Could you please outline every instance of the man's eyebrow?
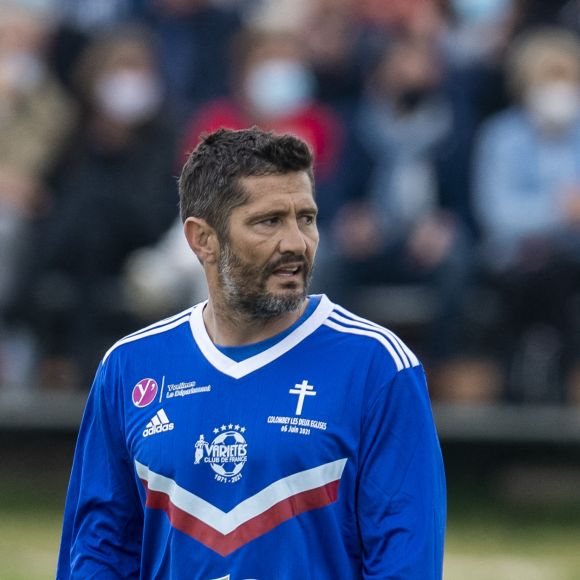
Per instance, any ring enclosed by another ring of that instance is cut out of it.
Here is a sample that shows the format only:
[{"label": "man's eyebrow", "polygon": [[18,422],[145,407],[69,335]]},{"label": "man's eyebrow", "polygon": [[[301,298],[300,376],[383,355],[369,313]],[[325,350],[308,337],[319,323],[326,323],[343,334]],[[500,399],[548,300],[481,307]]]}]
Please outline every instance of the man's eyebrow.
[{"label": "man's eyebrow", "polygon": [[300,214],[306,214],[304,213],[313,214],[318,214],[318,210],[319,211],[317,206],[313,205],[299,210],[297,213]]},{"label": "man's eyebrow", "polygon": [[278,217],[287,213],[288,213],[288,209],[278,208],[280,209],[256,210],[250,210],[246,215],[246,220],[251,221],[258,221],[263,219],[267,219],[273,217]]},{"label": "man's eyebrow", "polygon": [[[251,220],[260,219],[266,219],[270,217],[276,217],[280,216],[285,215],[292,212],[288,208],[284,207],[274,208],[260,210],[248,211],[247,218]],[[303,208],[297,210],[296,214],[299,215],[318,215],[318,207],[314,205]]]}]

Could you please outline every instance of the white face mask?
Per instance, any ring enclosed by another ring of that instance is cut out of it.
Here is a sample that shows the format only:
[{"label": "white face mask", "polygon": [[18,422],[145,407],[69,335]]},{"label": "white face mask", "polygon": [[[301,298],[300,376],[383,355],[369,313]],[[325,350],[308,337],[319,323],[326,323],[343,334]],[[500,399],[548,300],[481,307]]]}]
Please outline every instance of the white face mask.
[{"label": "white face mask", "polygon": [[558,81],[534,88],[528,91],[525,97],[525,101],[529,111],[538,124],[543,127],[557,129],[562,129],[567,127],[579,118],[580,110],[580,87],[575,83],[564,81]]},{"label": "white face mask", "polygon": [[153,75],[143,72],[135,71],[128,69],[120,69],[104,76],[97,82],[96,91],[97,104],[103,113],[118,122],[130,125],[141,123],[150,119],[159,111],[163,98],[163,90],[161,84]]},{"label": "white face mask", "polygon": [[266,117],[278,117],[294,113],[306,104],[311,98],[314,92],[315,82],[313,75],[304,65],[297,61],[289,59],[272,59],[263,62],[250,71],[245,82],[245,90],[246,94],[257,113]]}]

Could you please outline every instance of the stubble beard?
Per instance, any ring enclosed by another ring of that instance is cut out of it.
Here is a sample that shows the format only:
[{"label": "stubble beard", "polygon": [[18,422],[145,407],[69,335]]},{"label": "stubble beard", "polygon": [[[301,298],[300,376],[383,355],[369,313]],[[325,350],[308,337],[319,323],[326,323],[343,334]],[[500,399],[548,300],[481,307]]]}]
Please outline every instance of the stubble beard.
[{"label": "stubble beard", "polygon": [[[261,268],[245,262],[232,250],[230,244],[227,242],[222,244],[219,262],[218,275],[225,302],[232,311],[253,319],[268,320],[298,310],[306,299],[307,291],[312,275],[312,270],[305,257],[289,255],[274,263]],[[302,290],[288,288],[285,292],[275,294],[267,290],[267,283],[274,270],[284,264],[301,262],[304,276]]]}]

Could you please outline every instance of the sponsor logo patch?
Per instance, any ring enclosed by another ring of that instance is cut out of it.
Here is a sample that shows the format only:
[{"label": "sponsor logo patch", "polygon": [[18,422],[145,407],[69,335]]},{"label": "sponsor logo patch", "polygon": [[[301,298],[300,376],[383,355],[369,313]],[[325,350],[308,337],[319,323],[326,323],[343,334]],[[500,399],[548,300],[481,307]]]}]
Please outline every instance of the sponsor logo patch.
[{"label": "sponsor logo patch", "polygon": [[132,392],[132,402],[136,407],[141,408],[148,406],[155,398],[158,391],[158,384],[153,378],[146,378],[139,381],[135,386]]}]

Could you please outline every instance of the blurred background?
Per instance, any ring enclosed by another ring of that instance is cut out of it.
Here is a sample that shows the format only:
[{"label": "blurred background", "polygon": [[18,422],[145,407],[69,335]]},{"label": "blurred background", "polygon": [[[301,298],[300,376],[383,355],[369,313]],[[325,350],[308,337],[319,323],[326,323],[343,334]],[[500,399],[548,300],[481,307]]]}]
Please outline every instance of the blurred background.
[{"label": "blurred background", "polygon": [[314,149],[322,241],[313,286],[354,311],[396,330],[420,355],[426,368],[449,479],[449,522],[446,579],[579,580],[580,574],[580,0],[0,0],[0,579],[53,578],[65,492],[77,428],[94,371],[105,350],[121,336],[206,297],[202,272],[185,244],[177,216],[177,176],[184,159],[204,131],[255,126],[302,136]]}]

